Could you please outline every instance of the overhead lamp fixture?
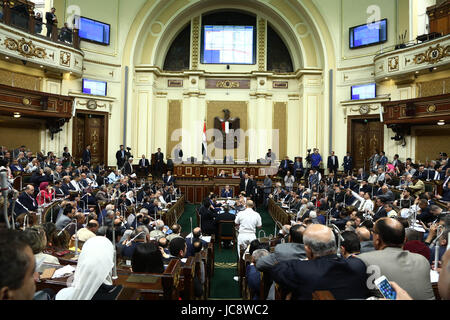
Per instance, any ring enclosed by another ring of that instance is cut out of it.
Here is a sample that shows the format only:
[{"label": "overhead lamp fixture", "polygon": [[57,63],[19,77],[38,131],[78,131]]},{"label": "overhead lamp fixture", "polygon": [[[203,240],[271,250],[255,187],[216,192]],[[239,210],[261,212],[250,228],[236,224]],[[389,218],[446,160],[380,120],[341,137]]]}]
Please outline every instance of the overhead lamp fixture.
[{"label": "overhead lamp fixture", "polygon": [[9,57],[7,56],[5,56],[5,59],[9,60]]},{"label": "overhead lamp fixture", "polygon": [[444,125],[445,125],[445,121],[443,120],[439,120],[437,123],[437,125],[441,126]]},{"label": "overhead lamp fixture", "polygon": [[40,65],[40,68],[44,68],[44,66],[42,65]]},{"label": "overhead lamp fixture", "polygon": [[15,112],[13,116],[15,118],[20,118],[21,116],[22,115],[18,112]]}]

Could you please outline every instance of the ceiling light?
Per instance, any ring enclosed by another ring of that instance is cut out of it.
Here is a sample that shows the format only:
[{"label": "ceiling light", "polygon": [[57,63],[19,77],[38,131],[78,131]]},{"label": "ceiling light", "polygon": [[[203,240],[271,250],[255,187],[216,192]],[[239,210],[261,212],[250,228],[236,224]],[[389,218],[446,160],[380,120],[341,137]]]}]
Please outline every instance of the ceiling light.
[{"label": "ceiling light", "polygon": [[21,114],[17,112],[14,113],[14,118],[20,118],[21,116]]},{"label": "ceiling light", "polygon": [[414,72],[417,74],[420,72],[418,71]]},{"label": "ceiling light", "polygon": [[40,65],[40,68],[44,68],[44,66],[42,65]]},{"label": "ceiling light", "polygon": [[10,58],[7,56],[4,58],[8,60]]},{"label": "ceiling light", "polygon": [[433,70],[437,70],[437,67],[434,67]]},{"label": "ceiling light", "polygon": [[445,121],[443,120],[439,120],[437,124],[440,126],[445,125]]}]

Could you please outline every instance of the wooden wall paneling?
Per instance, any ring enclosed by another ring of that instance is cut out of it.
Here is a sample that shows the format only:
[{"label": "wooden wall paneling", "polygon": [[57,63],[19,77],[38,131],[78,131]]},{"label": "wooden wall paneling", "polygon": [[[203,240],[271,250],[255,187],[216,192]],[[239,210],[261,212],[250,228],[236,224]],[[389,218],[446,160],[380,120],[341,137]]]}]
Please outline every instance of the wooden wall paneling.
[{"label": "wooden wall paneling", "polygon": [[196,201],[194,187],[192,186],[188,186],[187,189],[187,193],[186,191],[188,201],[192,203],[195,203]]}]

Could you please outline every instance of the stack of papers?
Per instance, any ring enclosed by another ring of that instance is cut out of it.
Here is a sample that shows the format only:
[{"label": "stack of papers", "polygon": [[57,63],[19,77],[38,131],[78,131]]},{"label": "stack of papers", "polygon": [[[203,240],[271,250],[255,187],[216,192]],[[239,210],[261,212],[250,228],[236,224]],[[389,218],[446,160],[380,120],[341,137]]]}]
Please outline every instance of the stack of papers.
[{"label": "stack of papers", "polygon": [[72,275],[75,271],[75,268],[71,265],[67,265],[57,270],[53,273],[52,279],[58,278],[61,278]]}]

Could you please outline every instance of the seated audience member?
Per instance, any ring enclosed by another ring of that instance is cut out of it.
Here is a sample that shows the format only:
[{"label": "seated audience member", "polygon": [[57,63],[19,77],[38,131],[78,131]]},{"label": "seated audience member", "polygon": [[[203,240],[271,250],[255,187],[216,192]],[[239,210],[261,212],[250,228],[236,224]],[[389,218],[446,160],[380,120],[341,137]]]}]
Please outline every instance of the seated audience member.
[{"label": "seated audience member", "polygon": [[91,238],[95,237],[97,232],[99,228],[99,225],[97,221],[95,220],[90,220],[85,227],[82,228],[77,231],[77,234],[79,241],[83,241],[84,242]]},{"label": "seated audience member", "polygon": [[258,261],[262,258],[269,255],[269,252],[265,249],[256,249],[252,254],[252,263],[247,266],[246,273],[246,279],[248,286],[250,290],[250,295],[253,300],[265,299],[265,297],[260,297],[260,285],[261,275],[255,266]]},{"label": "seated audience member", "polygon": [[134,252],[137,247],[147,242],[149,237],[148,230],[145,226],[138,226],[132,234],[131,233],[130,239],[124,240],[122,243],[123,246],[121,250],[121,254],[123,257],[127,257],[131,258],[132,257]]},{"label": "seated audience member", "polygon": [[154,241],[150,241],[149,243],[143,243],[135,248],[131,259],[132,269],[133,272],[144,273],[164,273],[164,267],[162,255],[161,251],[159,248],[158,243]]},{"label": "seated audience member", "polygon": [[175,224],[171,226],[172,233],[166,236],[166,239],[169,241],[177,237],[181,237],[181,230],[182,230],[180,225],[179,224]]},{"label": "seated audience member", "polygon": [[0,229],[0,300],[32,300],[35,294],[36,289],[35,278],[35,269],[36,265],[34,256],[31,248],[22,238],[21,232],[16,230]]},{"label": "seated audience member", "polygon": [[69,233],[65,230],[56,229],[54,232],[52,232],[48,240],[48,243],[52,245],[50,246],[59,249],[65,250],[69,249],[70,239],[71,237]]},{"label": "seated audience member", "polygon": [[335,237],[331,229],[325,226],[316,224],[311,224],[305,231],[303,235],[303,239],[308,260],[304,261],[298,260],[293,260],[281,262],[273,267],[271,271],[271,275],[275,282],[279,284],[282,288],[292,293],[292,299],[312,300],[312,293],[319,290],[326,290],[330,291],[334,298],[339,300],[346,299],[364,299],[368,297],[368,292],[366,282],[367,277],[365,264],[357,259],[348,259],[339,257],[335,254],[337,250]]},{"label": "seated audience member", "polygon": [[361,246],[358,235],[354,232],[350,231],[345,231],[341,233],[341,235],[344,239],[341,243],[341,255],[345,258],[354,257],[354,256],[359,254],[361,249]]},{"label": "seated audience member", "polygon": [[168,255],[163,255],[164,261],[164,265],[168,265],[169,262],[173,259],[181,259],[185,257],[186,257],[186,253],[187,249],[186,241],[183,237],[178,237],[169,242],[169,250],[170,254]]},{"label": "seated audience member", "polygon": [[[359,254],[358,258],[362,260],[366,265],[368,274],[373,272],[373,266],[377,266],[376,271],[380,273],[371,280],[373,280],[384,274],[389,281],[394,281],[405,290],[414,299],[425,300],[434,299],[434,295],[430,280],[430,265],[426,258],[419,254],[412,253],[402,249],[405,238],[405,230],[402,224],[397,220],[390,218],[381,218],[375,224],[374,229],[373,240],[375,251]],[[379,290],[374,290],[375,295],[380,296]],[[374,284],[370,284],[375,288]]]},{"label": "seated audience member", "polygon": [[222,189],[221,193],[221,197],[224,198],[232,198],[233,196],[233,192],[230,188],[228,184],[224,189]]},{"label": "seated audience member", "polygon": [[373,251],[375,250],[373,243],[371,239],[371,232],[365,227],[357,227],[355,231],[359,239],[360,243],[360,252],[363,253]]},{"label": "seated audience member", "polygon": [[164,221],[162,220],[157,220],[155,223],[154,227],[155,229],[150,232],[150,238],[154,239],[158,239],[165,236],[165,233],[163,232],[164,226]]},{"label": "seated audience member", "polygon": [[187,250],[185,256],[186,257],[194,256],[195,254],[193,244],[196,241],[194,240],[199,240],[202,244],[203,247],[207,247],[208,243],[205,241],[201,239],[202,233],[200,228],[196,227],[197,228],[194,228],[192,233],[192,237],[186,239]]},{"label": "seated audience member", "polygon": [[423,233],[413,229],[414,228],[406,228],[405,231],[405,243],[403,247],[404,250],[407,250],[413,253],[422,254],[427,260],[431,260],[430,259],[431,254],[430,249],[423,241],[424,237]]},{"label": "seated audience member", "polygon": [[290,228],[289,233],[289,243],[282,243],[275,246],[274,252],[266,256],[261,257],[255,265],[259,271],[268,271],[272,268],[278,263],[294,259],[305,260],[306,258],[306,254],[303,242],[303,234],[306,229],[306,226],[302,224],[296,224]]},{"label": "seated audience member", "polygon": [[106,238],[101,236],[97,236],[88,240],[84,245],[78,260],[77,266],[74,275],[74,279],[71,287],[65,288],[59,291],[54,300],[114,300],[122,289],[122,285],[116,286],[113,285],[111,276],[114,263],[113,254],[114,256],[114,249],[112,243]]},{"label": "seated audience member", "polygon": [[41,265],[44,263],[56,264],[58,265],[60,264],[58,258],[48,254],[43,253],[43,251],[46,247],[47,243],[45,232],[43,228],[38,226],[36,226],[24,230],[22,235],[23,239],[31,248],[33,252],[36,262],[36,272],[44,272]]},{"label": "seated audience member", "polygon": [[68,225],[72,220],[75,215],[75,208],[74,208],[69,204],[64,207],[63,212],[57,219],[55,224],[57,229],[62,229]]}]

